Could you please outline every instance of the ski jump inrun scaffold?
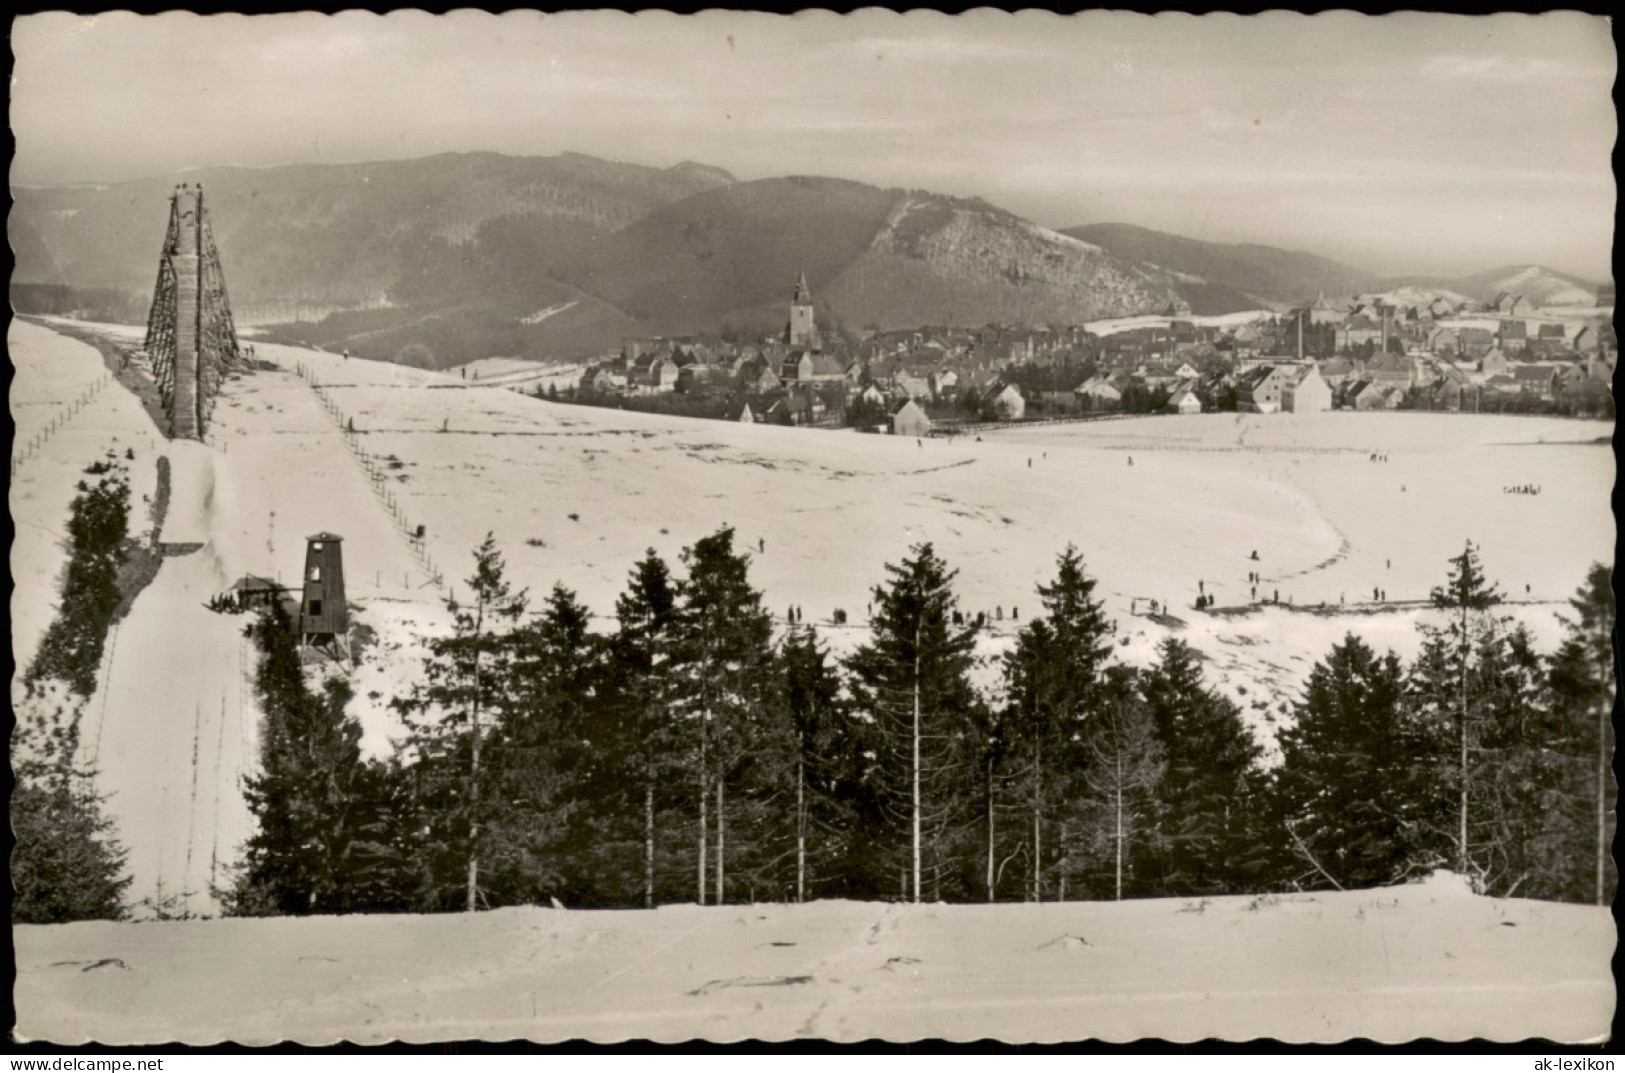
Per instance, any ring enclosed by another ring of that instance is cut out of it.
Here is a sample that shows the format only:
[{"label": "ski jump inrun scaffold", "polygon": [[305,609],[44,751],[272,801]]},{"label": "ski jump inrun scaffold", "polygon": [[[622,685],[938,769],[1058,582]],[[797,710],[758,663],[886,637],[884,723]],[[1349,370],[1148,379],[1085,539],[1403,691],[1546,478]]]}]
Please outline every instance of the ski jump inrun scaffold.
[{"label": "ski jump inrun scaffold", "polygon": [[169,422],[168,434],[173,437],[203,440],[215,398],[226,372],[244,367],[219,257],[200,184],[180,184],[172,194],[170,218],[148,322],[145,345]]}]

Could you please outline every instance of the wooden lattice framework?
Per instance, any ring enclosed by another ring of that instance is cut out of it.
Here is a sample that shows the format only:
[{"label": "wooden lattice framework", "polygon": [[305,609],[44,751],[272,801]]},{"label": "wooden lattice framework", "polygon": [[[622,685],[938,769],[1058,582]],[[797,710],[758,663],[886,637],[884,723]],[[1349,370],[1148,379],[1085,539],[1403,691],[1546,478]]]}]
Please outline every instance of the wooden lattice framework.
[{"label": "wooden lattice framework", "polygon": [[172,194],[170,217],[148,321],[145,349],[150,358],[170,425],[167,433],[176,438],[202,439],[225,373],[244,367],[218,253],[200,184],[180,184]]}]

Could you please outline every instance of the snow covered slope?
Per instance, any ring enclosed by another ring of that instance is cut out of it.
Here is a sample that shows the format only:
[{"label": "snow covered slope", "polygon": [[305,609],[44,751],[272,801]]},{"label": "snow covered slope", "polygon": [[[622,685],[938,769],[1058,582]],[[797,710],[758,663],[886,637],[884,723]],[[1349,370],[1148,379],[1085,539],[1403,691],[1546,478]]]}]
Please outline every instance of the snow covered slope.
[{"label": "snow covered slope", "polygon": [[[15,425],[8,501],[14,529],[10,559],[13,589],[10,602],[12,653],[18,669],[26,668],[56,611],[62,570],[67,561],[66,532],[70,504],[85,468],[115,448],[129,473],[134,503],[130,527],[141,532],[149,527],[149,515],[140,497],[154,488],[157,459],[164,441],[133,396],[105,380],[107,371],[99,354],[91,346],[15,319],[8,330],[7,348],[13,367],[9,407]],[[127,448],[135,450],[134,460],[121,458]],[[74,400],[89,399],[75,411]]]},{"label": "snow covered slope", "polygon": [[504,910],[475,915],[234,920],[134,925],[97,923],[16,928],[18,1034],[61,1044],[294,1040],[309,1044],[525,1038],[538,1041],[867,1039],[1038,1042],[1272,1038],[1291,1043],[1373,1040],[1600,1040],[1608,1033],[1616,998],[1609,966],[1616,931],[1606,908],[1474,897],[1453,877],[1439,874],[1424,884],[1387,889],[1273,897],[959,906],[835,902],[623,911]]},{"label": "snow covered slope", "polygon": [[[1057,553],[1076,543],[1116,625],[1116,652],[1141,663],[1173,632],[1204,654],[1209,679],[1241,703],[1266,745],[1312,665],[1348,630],[1410,656],[1428,596],[1468,537],[1482,545],[1484,565],[1546,648],[1557,640],[1560,613],[1592,562],[1611,559],[1614,529],[1607,502],[1614,475],[1606,424],[1555,419],[1412,414],[1208,415],[1079,423],[984,434],[983,442],[901,438],[708,422],[552,404],[460,377],[260,343],[258,355],[279,365],[229,382],[206,447],[173,444],[177,493],[165,540],[204,545],[190,556],[169,559],[120,632],[98,707],[108,713],[102,763],[111,787],[133,804],[147,762],[170,796],[119,820],[133,860],[164,862],[165,891],[194,891],[193,912],[208,911],[207,886],[241,830],[235,771],[253,743],[218,744],[254,722],[249,700],[232,700],[243,619],[205,613],[200,603],[247,572],[293,581],[310,533],[340,533],[355,621],[375,634],[352,677],[368,750],[382,753],[399,730],[388,704],[419,670],[423,636],[445,629],[444,594],[461,590],[477,544],[493,532],[512,580],[539,600],[556,581],[576,591],[606,630],[632,564],[651,547],[677,566],[682,548],[730,524],[775,615],[796,604],[838,653],[862,641],[871,589],[914,543],[929,540],[954,568],[960,605],[992,622],[981,651],[991,661],[1039,608],[1034,586],[1051,578]],[[170,648],[210,661],[197,672],[130,651],[130,634],[166,634]],[[1137,597],[1172,607],[1174,623],[1136,614]],[[1260,572],[1259,597],[1278,595],[1284,607],[1254,607],[1248,572]],[[1199,590],[1216,595],[1219,614],[1191,610]],[[138,897],[157,893],[151,870],[137,875]],[[1540,485],[1541,496],[1503,495],[1509,484]],[[212,773],[193,791],[194,753]],[[129,760],[131,772],[107,771],[110,757]]]}]

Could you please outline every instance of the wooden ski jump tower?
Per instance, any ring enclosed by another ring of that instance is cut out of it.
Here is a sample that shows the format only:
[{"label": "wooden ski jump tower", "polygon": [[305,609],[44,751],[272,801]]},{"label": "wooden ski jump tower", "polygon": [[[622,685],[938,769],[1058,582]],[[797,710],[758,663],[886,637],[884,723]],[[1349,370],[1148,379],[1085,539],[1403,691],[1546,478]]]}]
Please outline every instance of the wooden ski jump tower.
[{"label": "wooden ski jump tower", "polygon": [[298,624],[301,643],[319,646],[331,646],[348,655],[348,612],[344,581],[342,554],[342,539],[339,535],[324,531],[308,537]]},{"label": "wooden ski jump tower", "polygon": [[170,220],[158,272],[145,343],[169,420],[170,437],[202,440],[225,371],[243,366],[220,261],[199,184],[180,184],[172,194]]}]

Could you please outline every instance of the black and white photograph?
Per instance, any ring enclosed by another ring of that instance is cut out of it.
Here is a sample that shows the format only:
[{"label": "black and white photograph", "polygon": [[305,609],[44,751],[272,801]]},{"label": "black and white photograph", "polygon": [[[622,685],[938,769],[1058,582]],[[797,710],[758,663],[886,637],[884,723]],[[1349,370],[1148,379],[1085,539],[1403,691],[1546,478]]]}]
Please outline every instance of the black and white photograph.
[{"label": "black and white photograph", "polygon": [[1615,611],[1614,26],[1600,14],[1078,14],[929,11],[33,13],[11,21],[10,287],[13,1042],[24,1046],[782,1043],[1605,1045],[1615,1017]]}]

